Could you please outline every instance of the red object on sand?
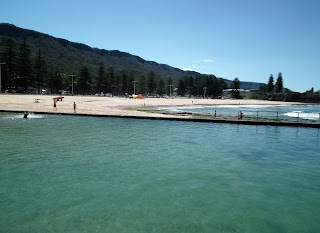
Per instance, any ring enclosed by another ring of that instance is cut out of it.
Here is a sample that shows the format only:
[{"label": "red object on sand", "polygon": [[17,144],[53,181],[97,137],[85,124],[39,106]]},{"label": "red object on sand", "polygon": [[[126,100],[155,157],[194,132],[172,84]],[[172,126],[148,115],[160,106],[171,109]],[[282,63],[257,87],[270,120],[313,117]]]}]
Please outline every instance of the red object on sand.
[{"label": "red object on sand", "polygon": [[58,97],[54,97],[53,99],[56,101],[62,101],[64,97],[62,96]]}]

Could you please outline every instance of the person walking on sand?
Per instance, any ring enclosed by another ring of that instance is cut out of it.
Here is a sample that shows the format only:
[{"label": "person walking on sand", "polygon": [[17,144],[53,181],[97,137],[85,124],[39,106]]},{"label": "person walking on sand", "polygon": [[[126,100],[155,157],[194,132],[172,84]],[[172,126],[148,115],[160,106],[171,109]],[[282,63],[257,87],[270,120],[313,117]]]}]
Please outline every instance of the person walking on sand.
[{"label": "person walking on sand", "polygon": [[243,116],[243,114],[241,110],[240,112],[239,119],[242,120]]},{"label": "person walking on sand", "polygon": [[76,103],[75,102],[73,103],[74,113],[76,113]]}]

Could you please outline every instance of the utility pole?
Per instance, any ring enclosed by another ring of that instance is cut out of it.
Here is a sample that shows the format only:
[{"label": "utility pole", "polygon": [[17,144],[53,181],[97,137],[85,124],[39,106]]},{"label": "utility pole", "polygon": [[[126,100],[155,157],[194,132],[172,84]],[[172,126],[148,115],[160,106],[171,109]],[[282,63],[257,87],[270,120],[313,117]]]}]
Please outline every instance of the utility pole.
[{"label": "utility pole", "polygon": [[205,100],[205,96],[207,87],[203,87],[204,93],[204,98]]},{"label": "utility pole", "polygon": [[74,79],[73,78],[77,76],[73,74],[67,76],[71,76],[72,78],[72,89],[71,94],[74,95],[73,88],[74,83]]},{"label": "utility pole", "polygon": [[170,88],[170,98],[171,96],[171,87],[173,87],[173,85],[168,85]]},{"label": "utility pole", "polygon": [[1,65],[5,64],[7,63],[0,63],[0,94],[2,92],[1,79]]},{"label": "utility pole", "polygon": [[135,83],[139,81],[132,81],[134,84],[134,96],[135,94]]}]

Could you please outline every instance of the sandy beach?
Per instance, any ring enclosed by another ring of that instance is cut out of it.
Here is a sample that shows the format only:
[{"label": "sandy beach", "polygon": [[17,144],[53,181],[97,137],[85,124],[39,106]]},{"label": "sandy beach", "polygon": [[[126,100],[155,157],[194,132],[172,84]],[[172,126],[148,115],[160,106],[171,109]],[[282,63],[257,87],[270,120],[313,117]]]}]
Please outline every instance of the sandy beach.
[{"label": "sandy beach", "polygon": [[[60,95],[29,95],[7,94],[0,94],[0,110],[5,111],[20,111],[58,113],[74,113],[73,104],[75,102],[77,106],[76,113],[79,114],[105,115],[110,116],[137,116],[160,117],[164,118],[168,115],[150,112],[140,111],[137,110],[152,109],[156,109],[157,107],[174,106],[181,106],[204,105],[208,106],[221,105],[279,105],[300,104],[293,102],[280,102],[274,101],[252,100],[217,99],[194,99],[186,98],[182,99],[176,98],[156,98],[134,99],[127,99],[123,97],[111,97],[89,96],[64,96],[63,101],[58,101],[56,109],[54,109],[53,102],[53,98]],[[179,117],[193,117],[191,116],[176,116]]]}]

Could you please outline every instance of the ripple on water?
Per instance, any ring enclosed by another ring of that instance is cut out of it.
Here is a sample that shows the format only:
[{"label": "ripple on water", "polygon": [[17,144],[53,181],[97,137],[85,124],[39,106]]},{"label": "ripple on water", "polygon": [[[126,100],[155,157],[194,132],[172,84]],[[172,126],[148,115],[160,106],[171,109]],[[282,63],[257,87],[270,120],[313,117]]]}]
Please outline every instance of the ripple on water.
[{"label": "ripple on water", "polygon": [[0,215],[0,227],[4,232],[17,231],[43,232],[49,229],[55,232],[103,231],[118,232],[261,232],[313,232],[320,227],[317,217],[320,204],[318,198],[320,191],[320,175],[318,150],[319,146],[319,135],[316,129],[200,123],[166,121],[49,115],[46,120],[32,119],[28,121],[8,119],[6,115],[0,114],[0,181],[1,210]]}]

